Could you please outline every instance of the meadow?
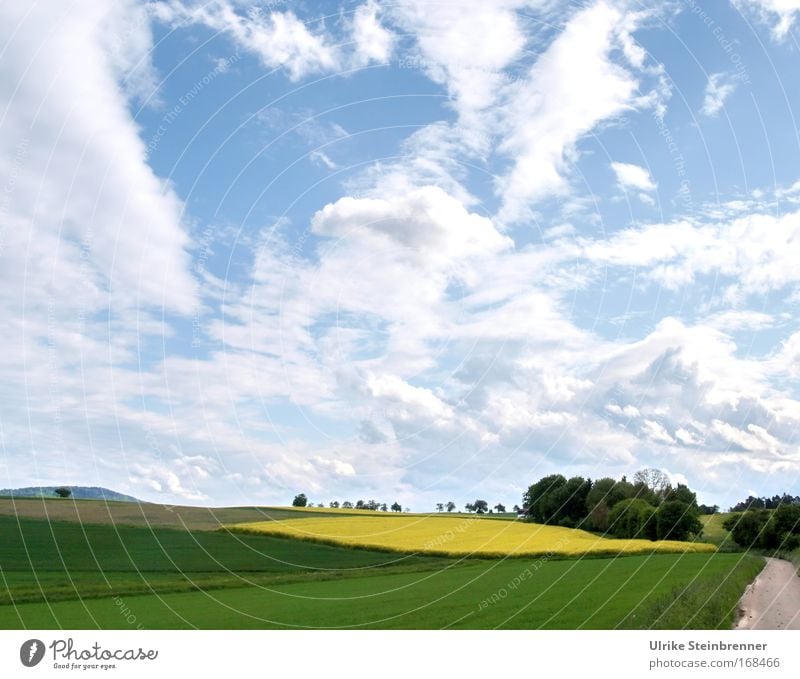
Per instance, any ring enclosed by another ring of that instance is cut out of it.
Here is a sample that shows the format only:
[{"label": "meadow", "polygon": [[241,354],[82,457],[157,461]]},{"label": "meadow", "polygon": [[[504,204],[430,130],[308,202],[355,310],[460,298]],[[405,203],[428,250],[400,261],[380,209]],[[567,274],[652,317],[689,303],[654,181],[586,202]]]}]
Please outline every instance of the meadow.
[{"label": "meadow", "polygon": [[[85,628],[132,629],[200,628],[223,629],[268,628],[562,628],[729,628],[741,593],[762,566],[762,560],[737,553],[668,553],[568,559],[565,555],[517,556],[513,559],[444,557],[345,547],[275,535],[231,533],[198,514],[205,530],[148,526],[144,516],[137,526],[0,515],[0,628]],[[360,519],[391,523],[397,531],[408,521],[449,521],[508,528],[522,524],[463,517],[398,515]],[[259,509],[275,517],[274,524],[348,519],[286,509],[282,520],[274,509]],[[132,507],[117,508],[114,502],[90,510],[100,516],[112,516],[118,511],[135,524]],[[69,516],[67,509],[53,501],[47,515]]]}]

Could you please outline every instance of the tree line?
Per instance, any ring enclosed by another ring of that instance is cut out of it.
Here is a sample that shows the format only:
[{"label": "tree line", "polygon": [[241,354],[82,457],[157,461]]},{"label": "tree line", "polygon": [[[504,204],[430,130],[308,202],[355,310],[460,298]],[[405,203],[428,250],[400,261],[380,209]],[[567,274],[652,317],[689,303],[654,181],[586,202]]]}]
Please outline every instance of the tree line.
[{"label": "tree line", "polygon": [[780,495],[775,495],[771,497],[757,497],[750,495],[744,500],[731,507],[729,511],[734,512],[742,512],[750,510],[773,510],[785,504],[790,505],[800,505],[800,496],[793,496],[787,493]]},{"label": "tree line", "polygon": [[[390,505],[372,500],[359,500],[354,503],[350,501],[330,501],[328,507],[332,509],[353,509],[378,511],[411,512],[409,507],[404,508],[398,501]],[[499,502],[491,509],[487,501],[479,499],[473,502],[465,503],[465,512],[481,514],[495,512],[502,513],[506,512],[506,506]],[[295,496],[291,506],[298,507],[310,507],[325,508],[323,503],[313,504],[303,492]],[[445,511],[450,513],[456,510],[457,506],[455,502],[449,500],[447,503],[436,503],[436,511],[441,513]],[[515,511],[521,511],[519,507],[515,506]]]},{"label": "tree line", "polygon": [[656,469],[644,469],[636,472],[631,482],[624,476],[619,480],[607,477],[595,481],[577,476],[568,479],[560,474],[546,476],[529,487],[523,498],[524,510],[529,520],[539,523],[589,530],[624,538],[685,540],[702,534],[702,524],[699,518],[700,512],[695,493],[682,483],[673,487],[665,473]]},{"label": "tree line", "polygon": [[731,536],[736,543],[745,548],[758,547],[769,550],[783,550],[790,551],[800,547],[800,502],[781,502],[775,509],[769,508],[748,509],[744,512],[731,514],[723,523],[723,527],[731,532]]},{"label": "tree line", "polygon": [[[410,508],[404,508],[400,503],[396,501],[390,505],[372,500],[359,500],[354,503],[350,501],[333,501],[329,502],[328,507],[334,509],[350,509],[380,511],[386,512],[390,511],[397,512],[409,512]],[[323,508],[326,506],[322,503],[315,504],[311,503],[303,492],[294,497],[292,504],[295,507],[314,507]]]}]

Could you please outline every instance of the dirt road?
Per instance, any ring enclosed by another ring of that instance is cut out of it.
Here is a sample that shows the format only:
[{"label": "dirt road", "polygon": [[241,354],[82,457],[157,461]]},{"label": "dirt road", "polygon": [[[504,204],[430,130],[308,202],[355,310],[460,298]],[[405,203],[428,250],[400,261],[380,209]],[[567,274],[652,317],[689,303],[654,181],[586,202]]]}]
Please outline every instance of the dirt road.
[{"label": "dirt road", "polygon": [[780,629],[800,630],[800,579],[797,575],[795,566],[788,561],[767,557],[767,564],[752,584],[748,587],[739,604],[741,615],[735,629],[771,630]]}]

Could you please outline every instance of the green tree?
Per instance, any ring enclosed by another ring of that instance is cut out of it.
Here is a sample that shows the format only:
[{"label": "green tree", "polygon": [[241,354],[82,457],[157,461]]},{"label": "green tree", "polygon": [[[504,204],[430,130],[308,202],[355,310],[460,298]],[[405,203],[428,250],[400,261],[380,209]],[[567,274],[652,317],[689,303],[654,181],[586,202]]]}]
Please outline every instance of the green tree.
[{"label": "green tree", "polygon": [[444,511],[444,504],[442,503],[437,503],[436,506],[436,511],[440,513]]},{"label": "green tree", "polygon": [[800,505],[792,504],[781,504],[774,510],[773,515],[777,530],[782,534],[800,534]]},{"label": "green tree", "polygon": [[296,495],[292,503],[293,506],[298,507],[306,507],[308,503],[307,496],[302,493],[297,495]]},{"label": "green tree", "polygon": [[788,504],[778,504],[778,508],[772,511],[761,531],[759,543],[763,548],[772,550],[779,549],[790,551],[794,550],[800,543],[800,505]]},{"label": "green tree", "polygon": [[654,515],[655,509],[652,505],[639,498],[630,498],[619,502],[610,510],[608,518],[608,531],[619,538],[627,538],[654,539],[657,531]]},{"label": "green tree", "polygon": [[610,511],[608,506],[605,501],[598,501],[591,509],[587,517],[587,528],[605,532],[609,529],[609,517]]},{"label": "green tree", "polygon": [[759,545],[762,531],[766,524],[769,514],[768,512],[761,510],[750,510],[740,514],[731,529],[731,536],[736,543],[743,547],[748,548]]},{"label": "green tree", "polygon": [[652,488],[641,482],[635,482],[633,485],[633,497],[644,501],[653,506],[657,506],[661,503],[662,499]]},{"label": "green tree", "polygon": [[607,476],[594,482],[586,497],[587,519],[587,526],[596,530],[605,531],[609,529],[609,512],[620,501],[633,498],[635,493],[634,486],[623,477],[620,482]]},{"label": "green tree", "polygon": [[395,512],[402,512],[402,507],[399,503],[395,501],[391,506],[391,510]]},{"label": "green tree", "polygon": [[670,501],[679,501],[692,506],[697,507],[696,493],[692,491],[684,484],[679,484],[674,488],[670,488],[665,496],[665,500]]},{"label": "green tree", "polygon": [[657,533],[658,539],[673,540],[686,540],[694,536],[699,536],[703,529],[696,506],[677,500],[666,500],[657,509]]},{"label": "green tree", "polygon": [[720,508],[718,505],[710,505],[700,504],[698,507],[701,515],[714,515],[718,513]]},{"label": "green tree", "polygon": [[448,513],[453,512],[456,508],[456,504],[452,501],[448,501],[446,505],[446,509]]},{"label": "green tree", "polygon": [[499,513],[505,513],[506,511],[506,507],[501,503],[499,503],[494,506],[494,509]]},{"label": "green tree", "polygon": [[342,508],[347,509],[353,509],[354,505],[351,501],[343,501],[342,504]]},{"label": "green tree", "polygon": [[69,498],[72,494],[71,488],[66,487],[59,487],[54,489],[54,493],[57,497],[64,498]]},{"label": "green tree", "polygon": [[547,523],[556,513],[559,505],[553,495],[556,490],[566,485],[567,480],[562,474],[554,474],[542,478],[530,487],[523,497],[523,505],[527,506],[529,515],[531,519],[540,523]]},{"label": "green tree", "polygon": [[[579,476],[569,478],[566,484],[554,492],[554,504],[558,505],[554,516],[550,519],[564,525],[579,525],[586,519],[588,512],[586,508],[587,498],[592,486],[592,482]],[[564,519],[569,520],[564,523]]]},{"label": "green tree", "polygon": [[340,503],[337,501],[333,501],[329,503],[330,508],[336,509],[340,507]]},{"label": "green tree", "polygon": [[473,504],[474,511],[479,514],[487,513],[489,507],[487,501],[478,499]]}]

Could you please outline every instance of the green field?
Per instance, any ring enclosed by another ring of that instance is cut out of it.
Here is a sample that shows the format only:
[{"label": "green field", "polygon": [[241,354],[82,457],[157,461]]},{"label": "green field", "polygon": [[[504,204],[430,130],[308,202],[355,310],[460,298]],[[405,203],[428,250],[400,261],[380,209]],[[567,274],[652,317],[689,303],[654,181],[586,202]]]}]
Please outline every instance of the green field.
[{"label": "green field", "polygon": [[[741,592],[761,567],[761,560],[739,554],[668,554],[585,559],[516,558],[503,560],[426,557],[344,548],[270,536],[236,535],[221,531],[150,528],[145,516],[135,525],[24,518],[0,515],[0,628],[191,628],[350,627],[405,628],[548,628],[683,627],[698,628],[729,627]],[[118,508],[104,502],[80,512],[107,516]],[[65,516],[64,504],[51,509],[50,502],[35,501],[49,513]],[[279,521],[277,510],[242,508],[226,512],[269,512]],[[192,519],[211,528],[199,511]],[[119,509],[134,524],[129,506]],[[286,509],[282,518],[297,517],[299,513]],[[162,510],[152,506],[151,517]]]},{"label": "green field", "polygon": [[253,521],[264,521],[325,515],[337,516],[337,510],[287,508],[283,507],[202,507],[96,500],[85,500],[46,498],[14,498],[0,497],[0,516],[42,519],[52,521],[78,521],[83,523],[175,528],[193,530],[215,530],[226,524]]},{"label": "green field", "polygon": [[705,515],[700,517],[703,524],[703,532],[701,540],[715,544],[722,551],[741,551],[741,549],[732,539],[728,530],[723,527],[723,522],[732,514],[728,513],[719,513],[712,515]]}]

